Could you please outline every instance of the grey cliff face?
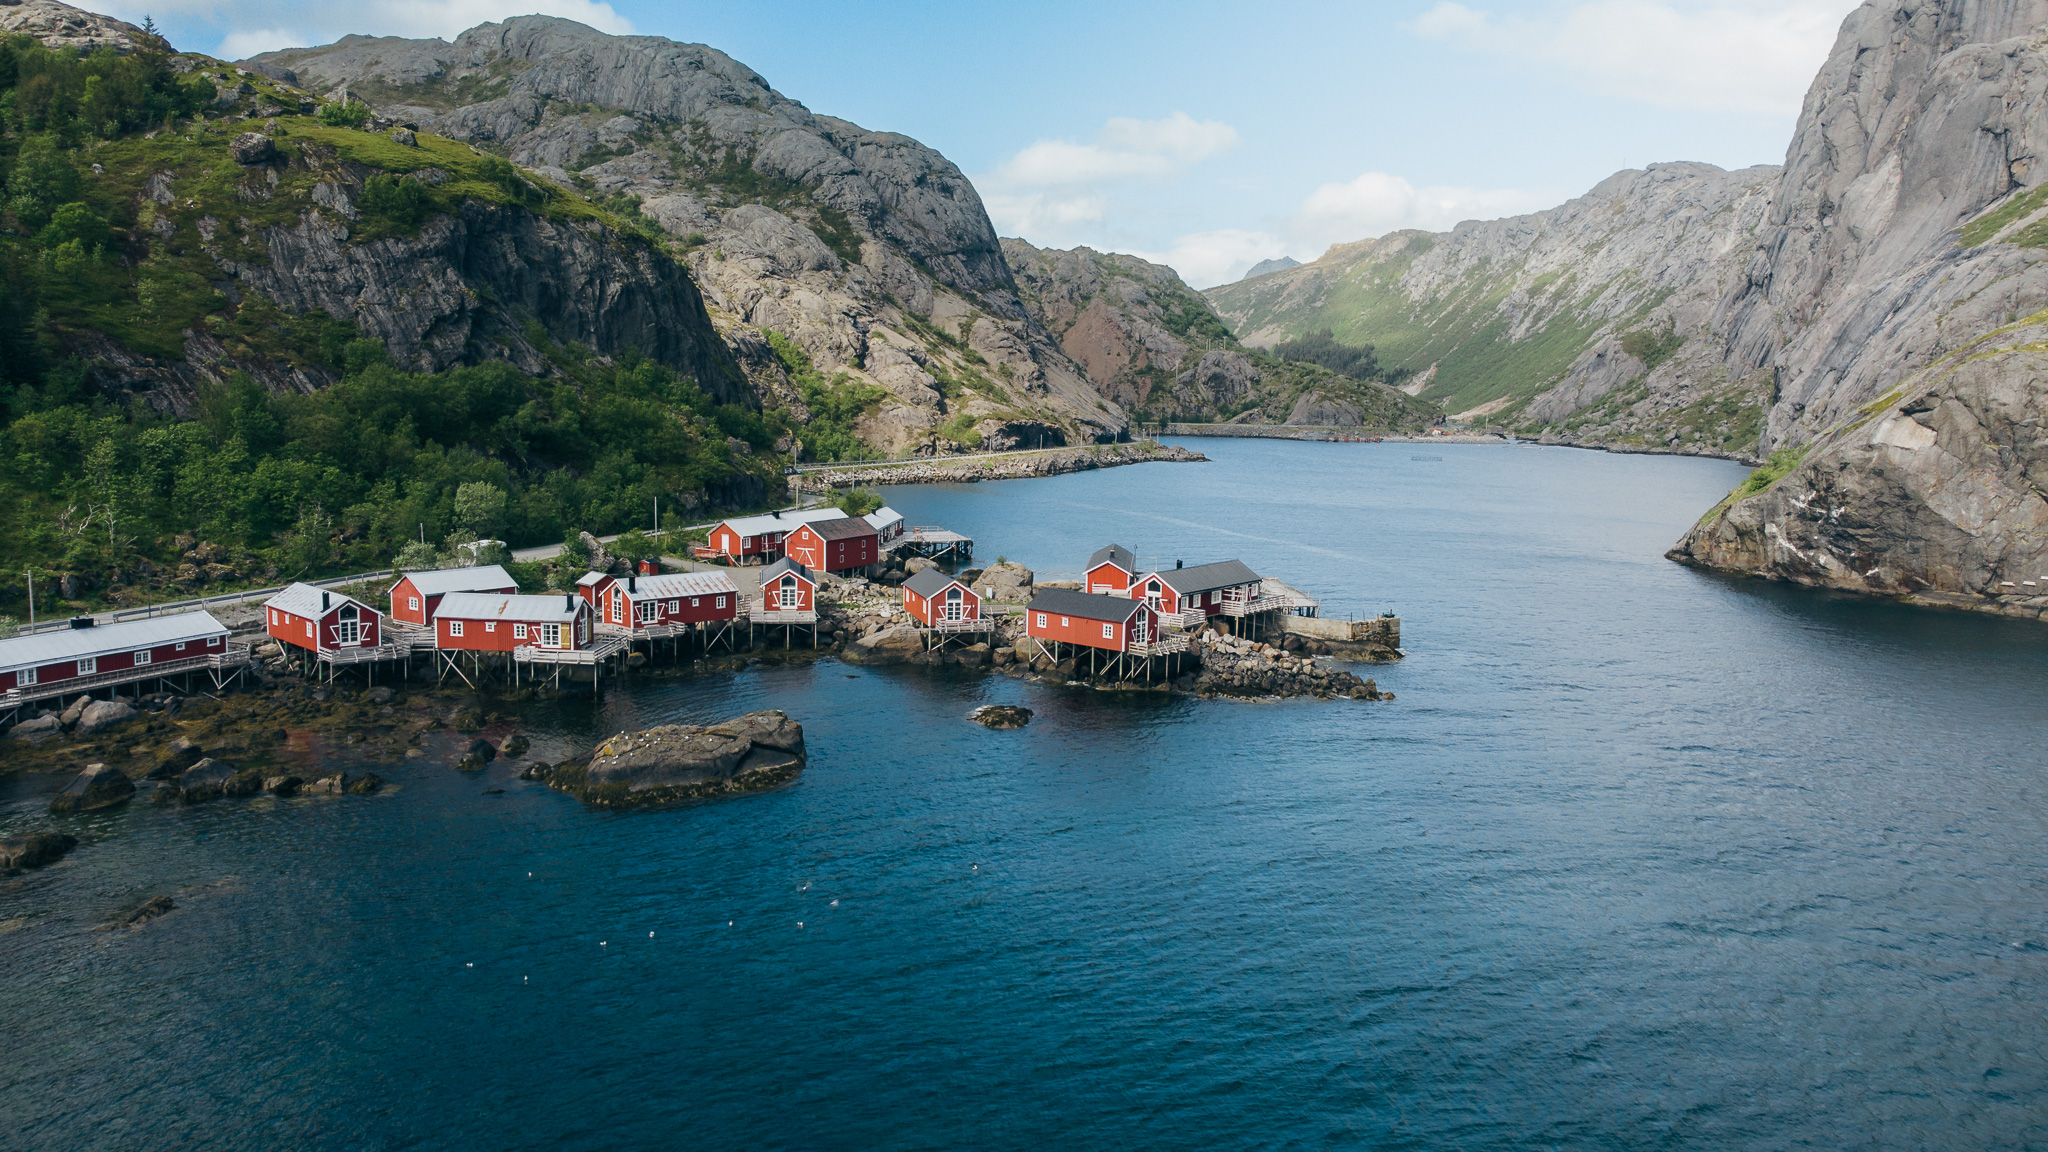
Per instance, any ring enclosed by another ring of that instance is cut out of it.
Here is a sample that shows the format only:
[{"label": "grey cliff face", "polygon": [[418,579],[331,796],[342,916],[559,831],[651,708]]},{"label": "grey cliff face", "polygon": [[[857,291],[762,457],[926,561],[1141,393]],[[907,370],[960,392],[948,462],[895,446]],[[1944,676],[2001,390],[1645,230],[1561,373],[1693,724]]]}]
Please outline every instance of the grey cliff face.
[{"label": "grey cliff face", "polygon": [[1081,372],[1025,310],[979,196],[957,166],[914,140],[817,114],[775,92],[759,74],[712,48],[653,37],[613,37],[567,20],[534,16],[478,26],[453,41],[348,37],[330,46],[267,54],[249,66],[290,70],[302,83],[328,92],[344,86],[385,114],[497,152],[556,181],[601,197],[632,196],[646,216],[677,240],[721,330],[756,391],[804,413],[801,397],[775,356],[762,354],[764,329],[788,338],[826,376],[841,373],[888,393],[859,431],[871,444],[896,453],[957,451],[963,420],[989,445],[1001,445],[1024,425],[1060,439],[1109,440],[1124,435],[1124,414],[1091,390]]},{"label": "grey cliff face", "polygon": [[2048,139],[2048,61],[2039,49],[2048,26],[2048,5],[2031,0],[1865,7],[1852,14],[1808,97],[1767,229],[1740,291],[1725,306],[1730,371],[1767,366],[1780,388],[1765,431],[1765,447],[1806,450],[1804,462],[1767,490],[1709,514],[1670,554],[1684,562],[1863,592],[1910,595],[1997,611],[2039,616],[2048,523],[2048,439],[2044,432],[2041,312],[2048,304],[2041,231],[2044,145]]}]

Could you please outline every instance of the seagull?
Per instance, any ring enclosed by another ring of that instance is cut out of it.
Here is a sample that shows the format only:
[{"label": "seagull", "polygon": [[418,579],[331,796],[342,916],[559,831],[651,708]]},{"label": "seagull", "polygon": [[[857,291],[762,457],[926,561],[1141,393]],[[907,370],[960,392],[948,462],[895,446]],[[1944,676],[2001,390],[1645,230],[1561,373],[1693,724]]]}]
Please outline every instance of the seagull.
[{"label": "seagull", "polygon": [[798,922],[798,927],[800,928],[804,927],[803,922]]},{"label": "seagull", "polygon": [[830,907],[836,907],[839,905],[839,901],[835,899],[836,900],[831,901]]},{"label": "seagull", "polygon": [[604,941],[600,941],[600,947],[606,947],[608,942]]},{"label": "seagull", "polygon": [[473,968],[475,963],[470,962],[465,965],[468,968]]}]

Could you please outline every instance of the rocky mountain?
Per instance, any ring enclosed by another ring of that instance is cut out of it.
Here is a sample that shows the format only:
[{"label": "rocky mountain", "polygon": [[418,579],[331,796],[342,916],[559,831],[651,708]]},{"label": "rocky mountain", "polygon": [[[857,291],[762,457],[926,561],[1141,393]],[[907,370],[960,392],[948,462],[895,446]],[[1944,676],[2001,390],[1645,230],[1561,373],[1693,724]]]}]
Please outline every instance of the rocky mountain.
[{"label": "rocky mountain", "polygon": [[1724,298],[1741,287],[1779,170],[1767,166],[1729,172],[1707,164],[1677,163],[1618,173],[1575,200],[1545,212],[1489,222],[1467,222],[1447,233],[1407,231],[1333,248],[1314,262],[1207,290],[1205,295],[1247,344],[1265,346],[1326,327],[1347,342],[1373,345],[1383,365],[1413,371],[1405,387],[1466,420],[1582,442],[1681,452],[1745,455],[1752,453],[1770,395],[1768,374],[1724,372],[1715,318]]},{"label": "rocky mountain", "polygon": [[763,77],[715,49],[655,37],[606,35],[567,20],[534,16],[478,26],[451,42],[351,36],[329,46],[265,54],[246,65],[275,79],[365,101],[383,115],[474,146],[621,211],[635,212],[666,234],[704,293],[714,321],[758,393],[803,417],[817,404],[859,410],[857,430],[870,447],[897,454],[1120,438],[1127,428],[1123,411],[1100,395],[1025,308],[977,193],[951,161],[908,138],[816,114],[773,90]]},{"label": "rocky mountain", "polygon": [[1240,345],[1198,292],[1189,288],[1171,268],[1125,254],[1101,253],[1085,247],[1065,251],[1037,248],[1020,239],[1003,238],[1001,247],[1029,313],[1082,369],[1095,388],[1143,421],[1235,421],[1407,429],[1425,427],[1440,415],[1440,409],[1377,382],[1350,379],[1310,363],[1290,362]]},{"label": "rocky mountain", "polygon": [[2042,0],[1924,1],[1907,5],[1866,3],[1848,18],[1808,97],[1746,275],[1719,317],[1730,373],[1769,373],[1777,382],[1762,439],[1775,464],[1702,520],[1671,553],[1681,561],[1848,590],[1912,596],[2020,615],[2048,615],[2048,342],[2048,7]]},{"label": "rocky mountain", "polygon": [[1248,269],[1239,280],[1245,280],[1299,266],[1301,262],[1287,256],[1282,256],[1261,261]]}]

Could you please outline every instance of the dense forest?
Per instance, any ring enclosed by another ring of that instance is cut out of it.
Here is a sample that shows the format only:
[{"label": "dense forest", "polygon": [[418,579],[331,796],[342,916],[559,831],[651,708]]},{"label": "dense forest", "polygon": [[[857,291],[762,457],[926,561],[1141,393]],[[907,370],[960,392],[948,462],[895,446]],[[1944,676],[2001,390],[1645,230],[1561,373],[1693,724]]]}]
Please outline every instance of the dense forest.
[{"label": "dense forest", "polygon": [[[160,166],[188,170],[226,158],[219,94],[211,60],[178,56],[152,36],[130,55],[50,50],[29,37],[0,42],[0,532],[12,575],[0,585],[0,611],[18,611],[24,567],[78,599],[121,603],[204,590],[210,584],[279,580],[387,565],[404,548],[494,535],[517,547],[645,524],[654,501],[682,513],[701,503],[749,505],[765,499],[778,471],[767,452],[795,423],[784,414],[719,403],[672,368],[628,354],[607,361],[528,332],[553,365],[542,377],[494,361],[430,374],[400,370],[379,343],[324,313],[288,316],[252,292],[233,300],[210,285],[199,245],[171,246],[138,182]],[[501,159],[446,148],[453,179],[430,190],[417,181],[371,176],[358,203],[364,237],[408,229],[470,197],[596,218],[614,227],[622,244],[659,241],[566,191],[531,186]],[[196,403],[165,413],[104,384],[92,351],[175,358],[195,327],[259,355],[316,367],[337,383],[309,394],[269,391],[246,373],[217,373],[198,384]],[[356,106],[313,107],[289,95],[293,134],[375,145]],[[263,207],[236,206],[244,227]]]}]

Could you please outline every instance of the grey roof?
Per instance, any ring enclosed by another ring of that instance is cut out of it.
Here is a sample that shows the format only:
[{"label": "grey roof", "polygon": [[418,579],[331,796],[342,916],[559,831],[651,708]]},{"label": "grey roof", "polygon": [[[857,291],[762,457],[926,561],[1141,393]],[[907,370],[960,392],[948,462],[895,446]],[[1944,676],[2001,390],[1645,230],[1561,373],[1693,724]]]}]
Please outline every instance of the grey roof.
[{"label": "grey roof", "polygon": [[874,535],[878,532],[876,527],[863,518],[849,517],[831,519],[811,522],[808,527],[827,541]]},{"label": "grey roof", "polygon": [[0,672],[116,652],[137,650],[176,642],[228,635],[230,630],[205,611],[195,611],[85,628],[55,630],[0,640]]},{"label": "grey roof", "polygon": [[505,589],[517,589],[517,583],[501,565],[483,566],[408,572],[404,575],[423,596],[439,595],[458,592],[493,592]]},{"label": "grey roof", "polygon": [[[361,611],[377,616],[377,610],[363,602],[340,592],[299,582],[291,585],[264,602],[266,608],[276,608],[302,618],[317,620],[322,618],[327,611],[347,603],[355,603]],[[328,598],[327,606],[323,608],[323,595]]]},{"label": "grey roof", "polygon": [[1182,595],[1247,584],[1258,584],[1263,579],[1241,562],[1233,559],[1219,562],[1146,574],[1147,578],[1156,575],[1169,587]]},{"label": "grey roof", "polygon": [[1120,545],[1112,543],[1098,550],[1090,556],[1085,570],[1091,570],[1105,562],[1114,562],[1127,572],[1136,573],[1136,559],[1133,553]]},{"label": "grey roof", "polygon": [[816,584],[816,577],[812,571],[798,561],[788,557],[784,557],[762,569],[758,582],[764,589],[772,577],[778,577],[785,572],[794,572],[806,580]]},{"label": "grey roof", "polygon": [[1136,610],[1145,607],[1144,602],[1119,596],[1085,593],[1073,590],[1048,588],[1038,591],[1027,607],[1028,612],[1046,612],[1099,621],[1121,622],[1129,618]]},{"label": "grey roof", "polygon": [[956,577],[946,574],[935,566],[923,569],[904,581],[903,587],[907,588],[922,597],[929,598],[954,583],[959,582]]}]

